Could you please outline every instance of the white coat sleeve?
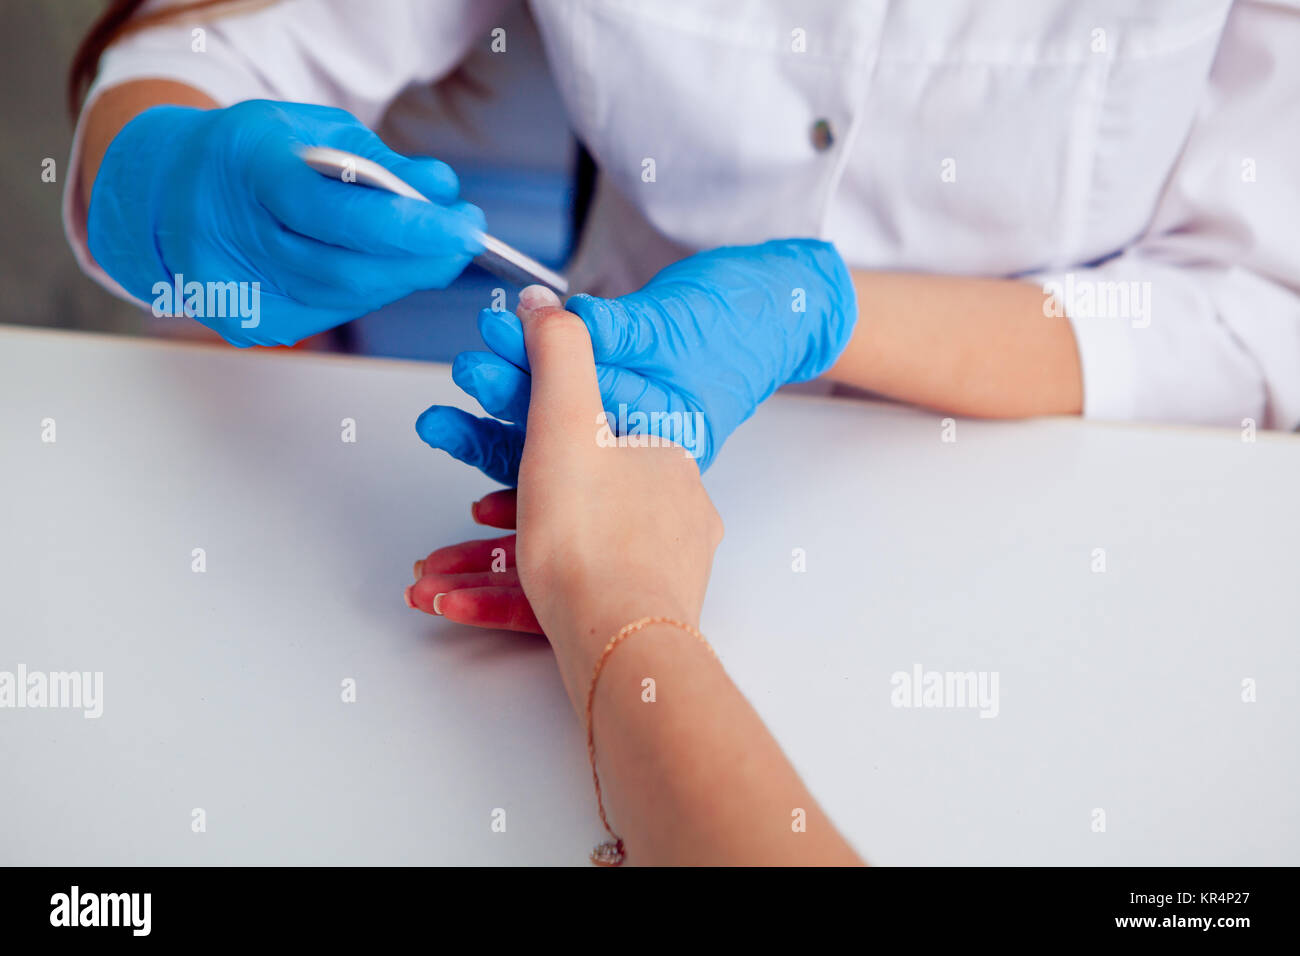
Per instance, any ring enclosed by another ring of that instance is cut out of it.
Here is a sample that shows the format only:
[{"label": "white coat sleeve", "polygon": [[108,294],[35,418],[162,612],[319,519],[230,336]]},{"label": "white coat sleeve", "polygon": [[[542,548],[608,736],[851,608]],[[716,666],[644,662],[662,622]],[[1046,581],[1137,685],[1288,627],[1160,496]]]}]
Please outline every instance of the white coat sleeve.
[{"label": "white coat sleeve", "polygon": [[[1063,309],[1073,325],[1082,362],[1085,416],[1097,418],[1172,421],[1240,426],[1247,417],[1264,427],[1294,430],[1300,423],[1300,193],[1296,167],[1300,146],[1300,0],[1239,0],[1229,15],[1201,107],[1182,154],[1165,187],[1148,230],[1119,255],[1093,267],[1036,277],[1046,288],[1075,290]],[[1119,319],[1094,305],[1121,285],[1149,293],[1149,315],[1133,309]]]},{"label": "white coat sleeve", "polygon": [[234,4],[235,12],[217,13],[143,29],[123,37],[105,52],[75,133],[63,199],[64,229],[82,270],[118,295],[129,298],[94,262],[86,249],[83,210],[76,189],[82,125],[93,101],[103,90],[135,79],[158,78],[183,82],[205,93],[223,107],[247,99],[264,98],[342,107],[373,128],[393,101],[408,85],[433,82],[454,70],[476,41],[483,39],[509,3],[505,0],[279,0],[254,6]]}]

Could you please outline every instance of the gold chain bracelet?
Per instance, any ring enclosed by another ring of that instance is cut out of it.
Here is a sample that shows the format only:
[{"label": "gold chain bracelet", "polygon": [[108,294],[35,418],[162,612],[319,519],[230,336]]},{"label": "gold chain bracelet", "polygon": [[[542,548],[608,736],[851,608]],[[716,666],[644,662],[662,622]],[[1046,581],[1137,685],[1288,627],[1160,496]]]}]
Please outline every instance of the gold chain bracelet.
[{"label": "gold chain bracelet", "polygon": [[674,619],[663,617],[643,617],[624,626],[608,641],[595,665],[586,702],[585,715],[587,734],[587,745],[600,819],[612,840],[604,842],[595,847],[590,856],[591,862],[600,866],[618,866],[624,861],[625,855],[623,841],[610,827],[605,810],[597,771],[592,713],[595,694],[599,678],[608,657],[617,646],[633,634],[651,625],[662,624],[675,627],[691,635],[704,645],[711,655],[716,657],[716,652],[697,628]]}]

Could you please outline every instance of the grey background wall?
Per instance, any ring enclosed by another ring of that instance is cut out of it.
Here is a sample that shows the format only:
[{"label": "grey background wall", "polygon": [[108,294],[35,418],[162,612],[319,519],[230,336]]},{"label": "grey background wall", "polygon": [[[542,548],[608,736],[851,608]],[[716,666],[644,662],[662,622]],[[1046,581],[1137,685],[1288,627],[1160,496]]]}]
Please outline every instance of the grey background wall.
[{"label": "grey background wall", "polygon": [[[4,91],[4,104],[0,119],[0,289],[0,322],[130,332],[143,330],[142,312],[108,294],[80,272],[63,237],[59,208],[73,127],[64,107],[64,73],[81,35],[102,6],[100,0],[0,0],[0,90]],[[42,161],[49,156],[56,160],[57,183],[42,182]]]},{"label": "grey background wall", "polygon": [[[207,335],[203,329],[178,327],[174,319],[156,319],[147,311],[117,299],[81,273],[64,238],[59,210],[73,127],[64,105],[65,68],[81,36],[103,6],[103,0],[0,0],[0,78],[5,98],[0,131],[0,322],[154,335]],[[446,159],[461,175],[463,196],[485,208],[491,231],[549,264],[560,265],[569,249],[574,144],[531,18],[522,0],[501,21],[510,38],[507,55],[491,53],[488,34],[466,60],[465,69],[488,92],[483,97],[457,99],[454,119],[433,88],[413,88],[396,103],[379,132],[395,149]],[[347,347],[368,354],[447,360],[462,349],[480,346],[473,319],[500,282],[472,268],[452,289],[419,293],[350,324]],[[55,159],[58,182],[42,182],[42,162]]]}]

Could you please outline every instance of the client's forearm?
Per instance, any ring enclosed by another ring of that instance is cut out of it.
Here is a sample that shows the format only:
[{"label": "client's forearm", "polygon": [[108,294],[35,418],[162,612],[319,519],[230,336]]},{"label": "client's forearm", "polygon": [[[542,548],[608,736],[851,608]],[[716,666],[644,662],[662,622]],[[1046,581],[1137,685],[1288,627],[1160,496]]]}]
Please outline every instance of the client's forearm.
[{"label": "client's forearm", "polygon": [[1081,368],[1073,331],[1067,318],[1044,315],[1044,294],[1039,286],[1016,280],[860,271],[853,273],[860,315],[851,342],[828,374],[830,379],[899,400],[957,414],[992,418],[1081,413],[1083,398]]},{"label": "client's forearm", "polygon": [[631,636],[611,652],[598,684],[593,710],[598,767],[610,823],[623,839],[628,864],[837,865],[862,863],[815,802],[759,718],[706,647],[687,632],[659,624]]}]

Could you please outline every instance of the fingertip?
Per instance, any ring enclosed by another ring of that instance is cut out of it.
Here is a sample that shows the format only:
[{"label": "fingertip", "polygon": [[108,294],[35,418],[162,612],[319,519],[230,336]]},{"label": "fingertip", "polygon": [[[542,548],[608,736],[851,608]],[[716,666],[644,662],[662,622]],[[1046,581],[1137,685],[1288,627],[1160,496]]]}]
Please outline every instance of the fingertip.
[{"label": "fingertip", "polygon": [[483,402],[485,388],[499,390],[499,369],[491,353],[473,352],[465,352],[457,355],[453,362],[452,369],[453,382],[464,391],[479,401],[487,411],[492,412]]},{"label": "fingertip", "polygon": [[563,308],[579,317],[586,326],[593,343],[593,351],[599,356],[603,342],[604,332],[610,324],[607,320],[608,312],[606,300],[583,292],[569,297]]},{"label": "fingertip", "polygon": [[434,406],[427,409],[418,416],[415,422],[415,430],[420,437],[424,440],[432,418],[431,414],[437,406]]},{"label": "fingertip", "polygon": [[403,200],[407,205],[402,207],[402,213],[418,222],[417,230],[422,244],[418,250],[421,254],[438,255],[456,254],[472,257],[484,252],[484,233],[486,220],[481,210],[469,203],[460,201],[446,205],[434,203],[418,203],[412,200]]},{"label": "fingertip", "polygon": [[450,165],[438,159],[424,157],[411,160],[419,172],[420,184],[416,188],[428,198],[436,202],[448,204],[456,201],[459,195],[460,187],[459,178]]},{"label": "fingertip", "polygon": [[464,245],[465,252],[472,255],[478,255],[484,251],[484,236],[487,226],[486,217],[483,211],[477,206],[461,200],[448,207],[455,212],[460,225],[457,233]]},{"label": "fingertip", "polygon": [[457,353],[452,363],[452,374],[453,382],[463,389],[464,387],[462,380],[468,376],[471,370],[480,361],[475,353],[471,351]]},{"label": "fingertip", "polygon": [[580,318],[586,326],[592,341],[593,352],[597,362],[619,362],[634,358],[639,349],[637,342],[653,340],[654,336],[646,325],[648,321],[640,310],[624,299],[606,299],[581,293],[569,298],[565,307]]},{"label": "fingertip", "polygon": [[474,204],[462,201],[458,204],[461,210],[480,231],[485,231],[487,226],[486,216],[482,209]]},{"label": "fingertip", "polygon": [[510,424],[493,417],[478,417],[455,406],[433,406],[417,417],[416,432],[425,443],[482,472],[493,480],[512,486],[517,482],[518,464],[523,447],[524,429],[521,425]]},{"label": "fingertip", "polygon": [[476,523],[490,527],[512,529],[517,526],[517,493],[512,489],[491,492],[472,505],[471,512]]},{"label": "fingertip", "polygon": [[427,200],[438,205],[447,206],[457,201],[460,187],[459,180],[453,169],[446,163],[431,157],[406,157],[394,152],[388,151],[375,159]]},{"label": "fingertip", "polygon": [[440,450],[451,451],[460,443],[451,440],[457,435],[453,425],[457,417],[447,414],[453,410],[446,406],[435,405],[425,410],[416,420],[416,432],[425,443]]},{"label": "fingertip", "polygon": [[528,365],[524,336],[521,320],[514,314],[508,312],[485,309],[479,313],[478,328],[482,340],[494,353],[521,370],[527,371]]},{"label": "fingertip", "polygon": [[563,308],[562,304],[555,292],[546,286],[535,284],[525,287],[520,293],[518,306],[516,311],[521,323],[530,322],[535,313],[543,309]]},{"label": "fingertip", "polygon": [[565,301],[564,308],[585,319],[590,318],[594,304],[603,301],[587,293],[578,293],[568,297]]},{"label": "fingertip", "polygon": [[503,320],[514,317],[509,313],[488,308],[484,308],[478,313],[477,326],[481,338],[487,343]]}]

